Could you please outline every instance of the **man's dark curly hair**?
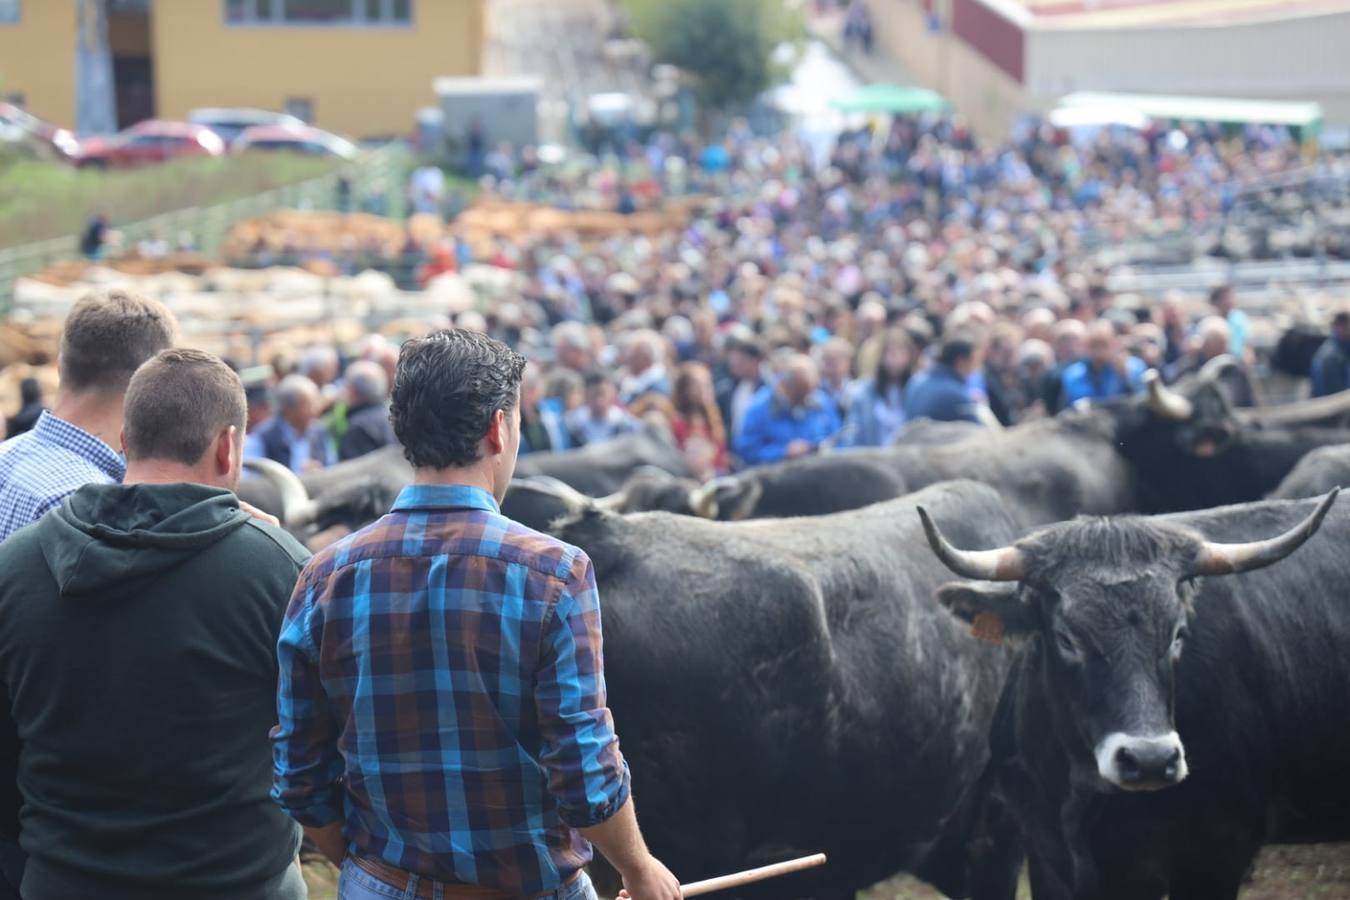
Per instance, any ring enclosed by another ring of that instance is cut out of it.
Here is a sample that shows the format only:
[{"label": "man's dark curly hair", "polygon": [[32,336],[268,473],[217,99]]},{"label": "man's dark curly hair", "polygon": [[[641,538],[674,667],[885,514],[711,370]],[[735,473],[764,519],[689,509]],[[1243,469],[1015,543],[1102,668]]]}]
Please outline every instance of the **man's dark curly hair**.
[{"label": "man's dark curly hair", "polygon": [[414,467],[439,468],[468,466],[480,459],[479,447],[495,411],[509,412],[517,403],[525,359],[502,343],[477,332],[449,328],[407,341],[401,348],[391,403],[391,421],[407,458]]}]

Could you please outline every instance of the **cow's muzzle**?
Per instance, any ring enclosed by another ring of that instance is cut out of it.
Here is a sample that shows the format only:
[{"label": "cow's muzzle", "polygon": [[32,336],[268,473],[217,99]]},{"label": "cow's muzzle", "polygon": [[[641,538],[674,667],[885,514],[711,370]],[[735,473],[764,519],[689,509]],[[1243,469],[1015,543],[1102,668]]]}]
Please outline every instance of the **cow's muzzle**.
[{"label": "cow's muzzle", "polygon": [[1097,746],[1096,755],[1099,775],[1105,782],[1119,789],[1134,791],[1158,790],[1173,786],[1184,780],[1188,773],[1184,749],[1178,734],[1174,732],[1158,736],[1144,737],[1116,732],[1108,736]]}]

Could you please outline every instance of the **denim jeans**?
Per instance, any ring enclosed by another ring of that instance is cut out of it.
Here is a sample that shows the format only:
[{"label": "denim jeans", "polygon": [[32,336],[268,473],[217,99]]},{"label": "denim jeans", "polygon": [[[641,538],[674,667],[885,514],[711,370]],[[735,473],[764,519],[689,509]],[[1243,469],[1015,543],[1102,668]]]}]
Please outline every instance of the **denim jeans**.
[{"label": "denim jeans", "polygon": [[[385,883],[356,865],[350,855],[343,863],[338,888],[338,900],[413,900],[416,896],[419,877],[411,874],[407,889],[403,891]],[[537,900],[598,900],[595,890],[586,872],[581,871],[572,882],[552,892],[538,896]],[[441,900],[440,885],[433,893],[434,900]]]}]

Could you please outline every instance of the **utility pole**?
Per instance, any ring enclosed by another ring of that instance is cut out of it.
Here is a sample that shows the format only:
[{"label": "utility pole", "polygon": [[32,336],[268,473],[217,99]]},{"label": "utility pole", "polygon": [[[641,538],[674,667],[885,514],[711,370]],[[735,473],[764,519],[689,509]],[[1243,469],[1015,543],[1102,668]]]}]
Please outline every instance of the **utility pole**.
[{"label": "utility pole", "polygon": [[112,58],[108,35],[108,21],[105,0],[76,0],[77,40],[75,61],[76,95],[76,132],[81,136],[115,131],[117,123]]}]

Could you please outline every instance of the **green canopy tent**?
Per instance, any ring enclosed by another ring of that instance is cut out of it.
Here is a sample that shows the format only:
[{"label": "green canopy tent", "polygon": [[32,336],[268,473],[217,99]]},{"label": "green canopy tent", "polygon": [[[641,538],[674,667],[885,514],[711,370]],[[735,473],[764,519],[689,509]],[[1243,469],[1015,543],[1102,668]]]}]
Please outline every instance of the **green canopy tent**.
[{"label": "green canopy tent", "polygon": [[929,112],[943,112],[950,108],[948,102],[936,92],[920,87],[911,87],[888,84],[870,84],[851,91],[831,101],[831,105],[835,110],[845,113],[882,113],[908,115]]}]

